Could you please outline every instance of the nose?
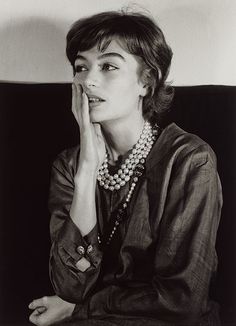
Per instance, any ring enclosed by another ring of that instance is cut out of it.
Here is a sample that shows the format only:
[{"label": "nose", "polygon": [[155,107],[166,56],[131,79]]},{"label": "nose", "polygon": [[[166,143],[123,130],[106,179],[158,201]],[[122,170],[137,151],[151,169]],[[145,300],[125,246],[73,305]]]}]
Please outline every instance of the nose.
[{"label": "nose", "polygon": [[84,78],[84,84],[85,88],[98,87],[99,85],[99,77],[98,72],[93,69],[93,70],[88,71],[85,77]]}]

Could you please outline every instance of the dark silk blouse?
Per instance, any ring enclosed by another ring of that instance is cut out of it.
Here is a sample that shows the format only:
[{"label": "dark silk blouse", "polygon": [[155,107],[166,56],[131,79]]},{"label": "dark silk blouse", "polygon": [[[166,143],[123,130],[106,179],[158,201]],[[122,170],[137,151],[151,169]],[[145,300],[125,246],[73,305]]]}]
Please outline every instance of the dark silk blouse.
[{"label": "dark silk blouse", "polygon": [[[186,132],[173,123],[164,129],[154,145],[146,161],[146,170],[138,182],[128,209],[128,219],[120,225],[110,245],[105,249],[101,248],[97,239],[98,231],[102,236],[112,213],[127,194],[129,187],[128,183],[118,191],[111,192],[97,185],[96,193],[97,225],[87,236],[82,237],[79,230],[69,216],[69,212],[74,190],[74,176],[77,170],[79,147],[63,151],[53,163],[49,205],[52,216],[50,227],[52,244],[50,259],[50,275],[56,294],[65,300],[76,304],[70,323],[74,325],[189,325],[219,325],[217,304],[209,298],[209,287],[217,270],[217,259],[215,244],[222,203],[221,186],[217,172],[215,155],[209,145],[195,135]],[[79,268],[78,262],[85,258],[91,264],[84,272]]]}]

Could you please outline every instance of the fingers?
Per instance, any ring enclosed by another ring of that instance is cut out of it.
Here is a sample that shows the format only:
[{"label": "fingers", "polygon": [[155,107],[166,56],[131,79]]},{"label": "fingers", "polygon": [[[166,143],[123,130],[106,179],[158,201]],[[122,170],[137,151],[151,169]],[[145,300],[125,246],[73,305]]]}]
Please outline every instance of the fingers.
[{"label": "fingers", "polygon": [[74,83],[72,83],[72,112],[74,116],[78,123],[76,108],[76,93],[75,95],[76,91],[76,87]]},{"label": "fingers", "polygon": [[34,300],[28,305],[29,309],[35,309],[40,307],[44,307],[46,309],[48,302],[48,298],[49,297],[45,296],[41,298],[39,298]]},{"label": "fingers", "polygon": [[37,309],[32,312],[32,313],[29,317],[29,321],[32,323],[36,325],[41,326],[41,325],[45,326],[48,324],[45,322],[45,318],[43,314],[44,313],[40,313],[39,314],[38,309]]},{"label": "fingers", "polygon": [[74,80],[72,84],[72,111],[74,115],[76,120],[78,123],[80,127],[84,128],[88,126],[90,122],[89,111],[89,106],[88,99],[87,95],[83,92],[83,88],[82,87],[78,82]]},{"label": "fingers", "polygon": [[72,112],[78,124],[80,125],[81,117],[81,111],[80,109],[82,102],[81,94],[82,92],[79,86],[81,85],[77,85],[74,83],[72,83]]},{"label": "fingers", "polygon": [[37,312],[40,314],[44,313],[47,309],[45,306],[40,306],[36,308]]},{"label": "fingers", "polygon": [[81,112],[83,127],[88,127],[90,124],[89,107],[89,104],[87,95],[84,93],[86,92],[82,92],[82,101]]},{"label": "fingers", "polygon": [[34,324],[37,325],[38,318],[39,314],[37,311],[38,310],[34,310],[30,316],[29,317],[29,321]]}]

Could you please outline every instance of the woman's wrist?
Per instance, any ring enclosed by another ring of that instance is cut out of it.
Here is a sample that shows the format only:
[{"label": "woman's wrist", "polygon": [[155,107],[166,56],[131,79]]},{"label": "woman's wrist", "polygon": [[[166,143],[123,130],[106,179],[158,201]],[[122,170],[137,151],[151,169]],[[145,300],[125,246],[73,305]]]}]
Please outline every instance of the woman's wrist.
[{"label": "woman's wrist", "polygon": [[96,180],[96,174],[93,170],[88,167],[84,165],[82,170],[81,166],[77,172],[74,178],[74,191],[72,203],[70,209],[70,216],[73,221],[77,226],[84,237],[87,234],[92,230],[96,223],[96,211],[95,202]]},{"label": "woman's wrist", "polygon": [[74,179],[75,185],[75,186],[80,185],[81,187],[81,183],[85,183],[86,185],[90,182],[95,185],[96,184],[97,174],[97,169],[92,166],[87,164],[83,164],[81,167],[80,165]]}]

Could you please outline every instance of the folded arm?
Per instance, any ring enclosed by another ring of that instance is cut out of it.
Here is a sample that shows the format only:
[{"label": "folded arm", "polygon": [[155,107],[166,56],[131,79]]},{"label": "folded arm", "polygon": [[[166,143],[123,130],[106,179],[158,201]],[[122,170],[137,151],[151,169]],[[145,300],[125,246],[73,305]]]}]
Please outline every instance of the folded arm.
[{"label": "folded arm", "polygon": [[[74,221],[70,214],[73,198],[75,191],[74,178],[72,174],[72,170],[68,166],[67,159],[63,156],[66,154],[61,154],[58,159],[54,162],[52,170],[49,207],[52,214],[51,217],[50,228],[52,244],[50,258],[50,276],[55,291],[57,295],[70,302],[78,303],[83,301],[95,284],[99,274],[102,254],[98,248],[97,231],[96,225],[92,227],[88,234],[82,234],[79,225],[81,214],[84,214],[81,219],[85,217],[91,209],[92,204],[86,206],[86,200],[89,200],[89,195],[85,190],[82,197],[86,197],[84,200],[84,207],[88,206],[87,211],[82,209],[76,215],[74,212]],[[91,201],[95,201],[95,193]],[[86,190],[90,191],[88,185]],[[94,220],[97,220],[95,215]]]}]

